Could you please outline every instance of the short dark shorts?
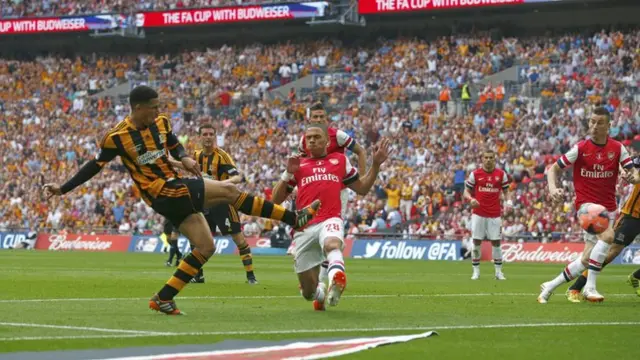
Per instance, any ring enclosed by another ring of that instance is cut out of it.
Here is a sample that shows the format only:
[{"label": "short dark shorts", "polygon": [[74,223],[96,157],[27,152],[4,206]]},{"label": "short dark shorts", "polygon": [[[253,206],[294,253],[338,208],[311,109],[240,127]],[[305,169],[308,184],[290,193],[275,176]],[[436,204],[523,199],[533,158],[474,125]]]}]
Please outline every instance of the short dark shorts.
[{"label": "short dark shorts", "polygon": [[214,207],[205,212],[205,217],[212,232],[215,232],[216,226],[223,235],[234,235],[241,232],[241,224],[237,210],[230,205],[222,204]]},{"label": "short dark shorts", "polygon": [[614,243],[624,245],[625,247],[631,244],[640,233],[640,218],[633,217],[629,215],[621,213],[616,221],[614,225],[614,229],[615,233],[614,238]]},{"label": "short dark shorts", "polygon": [[[204,181],[200,178],[181,178],[169,181],[164,186],[163,191],[167,190],[178,192],[182,191],[183,195],[179,196],[172,196],[160,195],[152,200],[152,208],[158,213],[164,216],[177,230],[186,218],[192,214],[202,212],[204,201]],[[185,193],[184,189],[188,189]]]}]

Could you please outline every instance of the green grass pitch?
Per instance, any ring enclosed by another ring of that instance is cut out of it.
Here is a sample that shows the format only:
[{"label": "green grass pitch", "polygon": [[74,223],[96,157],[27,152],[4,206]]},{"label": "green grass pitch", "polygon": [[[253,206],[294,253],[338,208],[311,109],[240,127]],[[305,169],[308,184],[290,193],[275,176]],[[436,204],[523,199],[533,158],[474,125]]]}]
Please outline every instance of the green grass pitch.
[{"label": "green grass pitch", "polygon": [[640,359],[640,300],[624,280],[634,267],[614,266],[605,269],[599,279],[599,290],[607,297],[603,304],[571,304],[565,299],[563,286],[545,306],[536,302],[540,284],[558,274],[564,266],[557,264],[506,264],[503,271],[509,280],[500,282],[493,279],[493,264],[482,263],[480,281],[470,281],[471,264],[467,262],[441,262],[346,259],[348,286],[339,306],[322,313],[313,311],[312,304],[299,296],[291,258],[256,256],[254,260],[259,286],[245,284],[244,271],[238,256],[215,256],[205,267],[206,284],[189,284],[176,300],[187,316],[169,317],[149,311],[147,299],[163,285],[174,269],[164,267],[165,255],[156,254],[0,251],[0,353],[26,351],[65,350],[180,344],[210,344],[227,339],[266,340],[355,337],[410,334],[436,329],[440,336],[376,349],[344,357],[348,359],[387,359],[391,356],[401,359],[493,359],[508,356],[518,359]]}]

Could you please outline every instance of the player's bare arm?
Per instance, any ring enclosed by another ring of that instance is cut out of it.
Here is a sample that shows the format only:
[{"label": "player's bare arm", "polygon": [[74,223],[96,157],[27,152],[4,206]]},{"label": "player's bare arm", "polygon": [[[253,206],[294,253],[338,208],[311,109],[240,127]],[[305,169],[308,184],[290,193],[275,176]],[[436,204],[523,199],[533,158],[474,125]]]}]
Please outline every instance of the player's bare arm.
[{"label": "player's bare arm", "polygon": [[514,192],[509,190],[510,189],[504,189],[502,193],[503,198],[504,202],[507,207],[513,207],[515,196]]},{"label": "player's bare arm", "polygon": [[558,164],[554,163],[549,169],[547,173],[548,187],[549,193],[553,201],[560,202],[564,200],[564,190],[558,186],[557,182],[558,180],[559,174],[562,170]]},{"label": "player's bare arm", "polygon": [[300,152],[299,154],[293,155],[288,158],[286,172],[282,176],[280,180],[274,188],[272,195],[272,201],[276,204],[280,204],[286,200],[289,195],[293,190],[288,184],[289,181],[293,179],[294,175],[298,170],[300,166],[300,158],[302,155]]},{"label": "player's bare arm", "polygon": [[470,189],[467,187],[465,187],[465,189],[463,193],[463,197],[465,201],[469,202],[471,207],[473,208],[477,208],[479,206],[479,202],[475,199],[471,193]]},{"label": "player's bare arm", "polygon": [[376,145],[373,156],[372,166],[365,175],[349,185],[348,187],[360,195],[365,195],[369,192],[376,180],[380,170],[380,166],[387,160],[391,150],[391,142],[385,138],[377,145]]},{"label": "player's bare arm", "polygon": [[358,171],[362,174],[364,174],[366,170],[367,159],[367,155],[365,150],[363,147],[356,143],[353,149],[353,152],[357,155],[358,159]]},{"label": "player's bare arm", "polygon": [[640,173],[637,168],[632,168],[628,170],[627,170],[623,168],[621,170],[621,175],[625,181],[626,181],[631,184],[640,184]]},{"label": "player's bare arm", "polygon": [[173,167],[183,170],[187,170],[184,167],[184,166],[181,161],[178,161],[172,158],[169,158],[169,161]]}]

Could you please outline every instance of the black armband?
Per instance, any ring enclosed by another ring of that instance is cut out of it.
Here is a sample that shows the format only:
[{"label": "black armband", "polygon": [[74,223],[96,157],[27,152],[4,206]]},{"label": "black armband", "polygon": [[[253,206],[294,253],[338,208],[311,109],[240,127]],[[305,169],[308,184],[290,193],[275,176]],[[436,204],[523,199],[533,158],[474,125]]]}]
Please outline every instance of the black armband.
[{"label": "black armband", "polygon": [[100,172],[101,168],[96,161],[92,159],[85,164],[71,179],[61,186],[61,193],[65,194],[71,191],[84,183]]},{"label": "black armband", "polygon": [[170,150],[170,152],[173,158],[180,160],[183,158],[188,156],[185,149],[182,145],[183,144],[177,144],[174,148]]}]

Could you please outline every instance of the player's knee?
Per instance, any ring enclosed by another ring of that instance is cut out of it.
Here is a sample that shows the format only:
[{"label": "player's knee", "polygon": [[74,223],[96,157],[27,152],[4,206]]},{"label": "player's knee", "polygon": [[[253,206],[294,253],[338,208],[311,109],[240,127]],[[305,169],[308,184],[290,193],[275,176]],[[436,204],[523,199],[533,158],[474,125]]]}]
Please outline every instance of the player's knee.
[{"label": "player's knee", "polygon": [[240,192],[236,185],[232,183],[225,182],[221,182],[220,185],[222,188],[225,198],[226,202],[231,203],[235,202],[240,194]]},{"label": "player's knee", "polygon": [[608,244],[613,244],[614,240],[614,231],[610,228],[600,234],[599,239],[607,243]]},{"label": "player's knee", "polygon": [[196,247],[204,257],[208,259],[209,258],[215,253],[216,249],[213,239],[208,240],[200,242],[200,243],[196,245]]},{"label": "player's knee", "polygon": [[330,252],[334,250],[342,250],[342,242],[339,238],[331,237],[332,238],[327,238],[324,243],[324,249],[326,253]]}]

